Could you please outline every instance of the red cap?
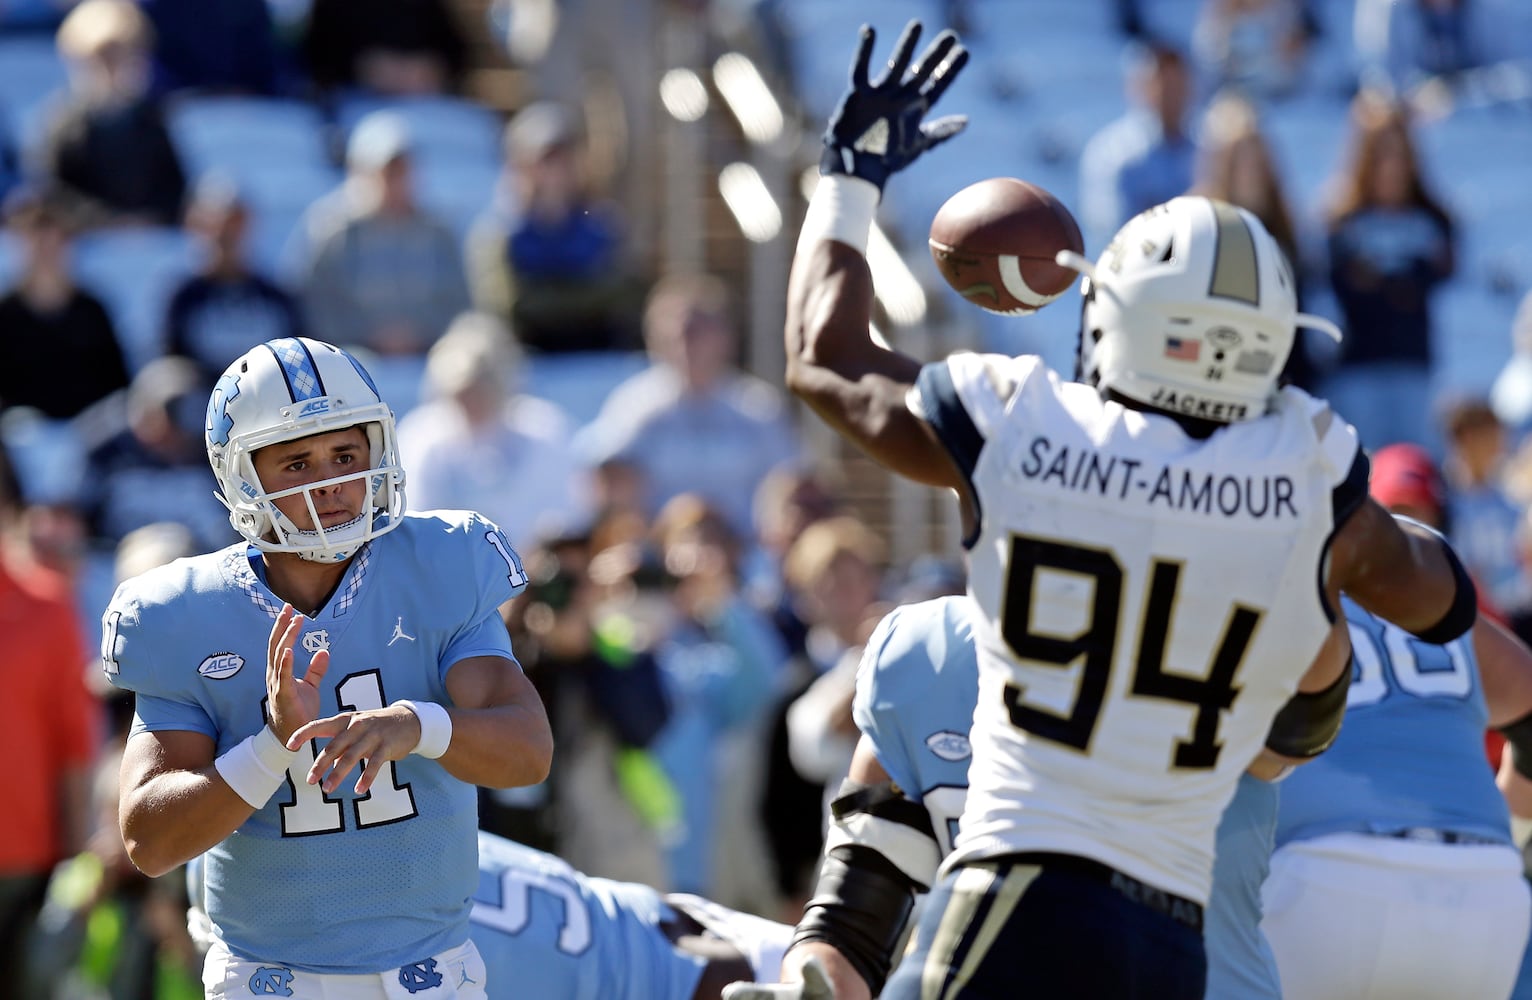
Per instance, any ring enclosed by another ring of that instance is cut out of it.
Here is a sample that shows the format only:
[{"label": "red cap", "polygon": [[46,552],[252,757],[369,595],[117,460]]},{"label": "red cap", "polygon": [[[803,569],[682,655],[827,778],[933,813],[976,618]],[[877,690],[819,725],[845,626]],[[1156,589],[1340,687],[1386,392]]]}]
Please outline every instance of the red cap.
[{"label": "red cap", "polygon": [[1372,457],[1369,491],[1372,497],[1385,507],[1406,506],[1431,510],[1441,514],[1445,507],[1445,486],[1428,452],[1415,445],[1402,443],[1387,446],[1377,451]]}]

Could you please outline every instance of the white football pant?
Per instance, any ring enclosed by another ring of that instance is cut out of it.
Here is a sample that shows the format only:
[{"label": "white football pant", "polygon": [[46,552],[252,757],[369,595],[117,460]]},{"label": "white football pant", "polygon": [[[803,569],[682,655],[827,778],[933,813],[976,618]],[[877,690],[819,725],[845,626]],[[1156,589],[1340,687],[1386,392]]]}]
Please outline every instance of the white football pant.
[{"label": "white football pant", "polygon": [[1532,920],[1532,895],[1523,876],[1521,854],[1509,846],[1447,844],[1347,833],[1290,843],[1273,853],[1270,874],[1263,888],[1263,930],[1276,956],[1284,1000],[1506,1000],[1515,984]]}]

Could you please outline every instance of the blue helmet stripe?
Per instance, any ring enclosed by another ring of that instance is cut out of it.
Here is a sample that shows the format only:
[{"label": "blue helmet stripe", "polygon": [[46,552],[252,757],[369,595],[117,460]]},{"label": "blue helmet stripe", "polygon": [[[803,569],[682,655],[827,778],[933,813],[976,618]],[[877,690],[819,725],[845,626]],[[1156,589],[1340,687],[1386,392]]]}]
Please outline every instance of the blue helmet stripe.
[{"label": "blue helmet stripe", "polygon": [[273,354],[283,374],[292,401],[297,402],[327,395],[316,364],[306,345],[298,338],[281,338],[268,341],[265,345]]},{"label": "blue helmet stripe", "polygon": [[347,359],[366,384],[379,399],[381,402],[381,395],[372,377],[357,359],[348,352],[342,352]]}]

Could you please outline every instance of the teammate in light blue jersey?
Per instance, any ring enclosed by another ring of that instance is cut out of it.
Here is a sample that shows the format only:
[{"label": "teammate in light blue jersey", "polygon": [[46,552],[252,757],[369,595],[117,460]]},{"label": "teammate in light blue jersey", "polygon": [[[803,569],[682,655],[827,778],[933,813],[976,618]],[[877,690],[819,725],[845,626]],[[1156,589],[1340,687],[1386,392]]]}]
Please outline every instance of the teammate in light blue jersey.
[{"label": "teammate in light blue jersey", "polygon": [[[362,367],[344,351],[316,341],[288,338],[258,346],[233,364],[215,388],[208,410],[206,445],[222,497],[245,541],[215,553],[177,561],[123,583],[103,617],[103,665],[110,683],[135,693],[136,716],[124,755],[120,811],[123,836],[135,865],[158,876],[206,852],[202,899],[215,935],[203,973],[209,996],[371,997],[483,998],[484,967],[468,938],[469,903],[477,882],[476,785],[507,787],[535,783],[546,775],[552,743],[541,702],[513,658],[500,608],[527,583],[518,560],[495,525],[468,511],[405,515],[390,412]],[[298,647],[310,658],[301,676],[293,669]]]},{"label": "teammate in light blue jersey", "polygon": [[[1345,601],[1355,667],[1343,728],[1333,747],[1282,785],[1275,853],[1265,891],[1263,926],[1291,995],[1306,997],[1509,997],[1532,923],[1532,902],[1512,840],[1506,803],[1485,758],[1483,733],[1490,722],[1505,723],[1532,708],[1525,678],[1527,652],[1505,633],[1482,619],[1472,635],[1440,646],[1424,644]],[[1493,684],[1493,706],[1485,697]]]},{"label": "teammate in light blue jersey", "polygon": [[743,975],[775,978],[793,927],[730,909],[692,895],[662,895],[647,885],[587,876],[557,857],[481,831],[479,835],[479,885],[474,895],[471,934],[485,960],[491,982],[515,984],[513,990],[491,988],[490,997],[544,997],[562,1000],[716,1000],[724,984]]},{"label": "teammate in light blue jersey", "polygon": [[[663,895],[647,885],[588,876],[557,857],[481,830],[478,834],[478,885],[474,892],[470,931],[486,969],[491,1000],[522,997],[555,1000],[718,1000],[723,985],[742,976],[776,978],[793,928],[689,895]],[[204,859],[197,858],[187,865],[188,894],[194,902],[203,898]],[[189,917],[193,939],[204,949],[210,944],[207,916],[195,904]]]},{"label": "teammate in light blue jersey", "polygon": [[[1470,636],[1440,645],[1427,644],[1375,618],[1348,600],[1343,602],[1354,660],[1344,722],[1334,746],[1282,785],[1277,842],[1265,891],[1263,928],[1275,951],[1284,985],[1293,997],[1382,997],[1505,998],[1515,980],[1532,918],[1519,853],[1512,846],[1507,806],[1484,755],[1484,730],[1493,724],[1508,737],[1508,766],[1526,775],[1532,766],[1532,653],[1505,630],[1480,616]],[[1441,529],[1447,494],[1430,456],[1414,445],[1395,444],[1378,451],[1368,491],[1389,510]]]},{"label": "teammate in light blue jersey", "polygon": [[[968,597],[945,597],[893,609],[881,622],[870,639],[858,673],[853,715],[862,735],[852,773],[856,781],[871,788],[890,781],[899,794],[848,809],[843,797],[825,849],[829,855],[857,846],[877,851],[898,874],[923,891],[931,885],[940,860],[950,852],[968,787],[969,728],[979,685]],[[1219,827],[1213,889],[1206,927],[1209,958],[1208,997],[1218,1000],[1280,1000],[1275,967],[1259,929],[1260,886],[1271,850],[1276,811],[1275,787],[1248,774],[1243,777]],[[897,932],[885,935],[886,954],[876,955],[852,945],[832,927],[812,920],[812,914],[800,927],[786,965],[790,975],[809,956],[818,956],[834,981],[837,1000],[854,1000],[875,995],[892,961]],[[769,987],[734,988],[729,1000],[794,996]],[[911,908],[905,902],[898,911],[900,932]]]}]

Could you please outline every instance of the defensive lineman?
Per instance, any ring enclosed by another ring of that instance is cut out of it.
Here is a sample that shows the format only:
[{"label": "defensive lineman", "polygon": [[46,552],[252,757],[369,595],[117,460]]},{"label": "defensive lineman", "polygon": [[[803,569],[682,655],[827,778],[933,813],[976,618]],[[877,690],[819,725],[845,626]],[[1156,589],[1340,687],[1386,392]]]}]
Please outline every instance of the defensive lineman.
[{"label": "defensive lineman", "polygon": [[[878,995],[894,962],[914,895],[932,886],[940,861],[951,852],[966,794],[971,748],[968,733],[978,690],[973,604],[965,597],[949,597],[898,607],[885,616],[869,640],[858,671],[853,712],[861,736],[843,796],[837,800],[819,888],[795,934],[784,967],[790,980],[804,960],[817,959],[833,980],[836,1000],[861,1000]],[[1280,1000],[1275,962],[1259,931],[1260,885],[1267,871],[1276,820],[1276,786],[1246,774],[1217,829],[1217,859],[1207,920],[1209,963],[1208,997],[1217,1000]],[[736,984],[724,1000],[803,1000],[791,986]],[[856,897],[871,887],[879,891]]]},{"label": "defensive lineman", "polygon": [[[469,901],[477,881],[476,785],[504,787],[535,783],[547,775],[552,742],[542,704],[514,659],[499,608],[526,585],[522,567],[497,527],[469,511],[406,515],[391,412],[365,370],[346,352],[321,342],[291,337],[257,346],[230,366],[211,395],[206,424],[207,449],[219,489],[243,542],[218,552],[172,563],[123,583],[104,615],[103,662],[110,683],[135,693],[136,718],[123,756],[121,830],[133,863],[155,877],[206,851],[206,905],[216,939],[204,965],[208,997],[286,996],[299,998],[484,997],[484,966],[468,937]],[[298,648],[310,657],[301,676],[293,669]]]},{"label": "defensive lineman", "polygon": [[[1024,988],[1041,995],[1201,1000],[1206,975],[1201,921],[1211,879],[1213,832],[1242,772],[1263,752],[1304,760],[1332,741],[1344,707],[1348,637],[1338,610],[1340,591],[1432,642],[1450,641],[1473,624],[1474,589],[1449,549],[1432,533],[1402,528],[1366,496],[1367,462],[1350,427],[1319,400],[1276,384],[1299,325],[1327,325],[1297,313],[1291,271],[1274,240],[1249,213],[1205,198],[1180,198],[1129,221],[1096,265],[1070,258],[1086,275],[1076,382],[1064,382],[1035,359],[960,355],[927,367],[870,339],[872,284],[863,250],[884,181],[962,125],[949,119],[922,121],[966,60],[950,32],[914,61],[919,25],[910,26],[880,81],[868,79],[873,35],[865,29],[848,90],[828,127],[820,183],[809,208],[789,283],[786,380],[827,422],[899,474],[955,490],[963,500],[971,593],[983,616],[977,630],[980,670],[970,783],[960,834],[918,929],[915,952],[890,979],[884,996],[1011,997]],[[1124,491],[1094,488],[1095,479],[1025,471],[1039,447],[1133,468]],[[1291,505],[1209,507],[1194,500],[1211,476],[1280,484]],[[1199,343],[1196,361],[1169,340]]]}]

